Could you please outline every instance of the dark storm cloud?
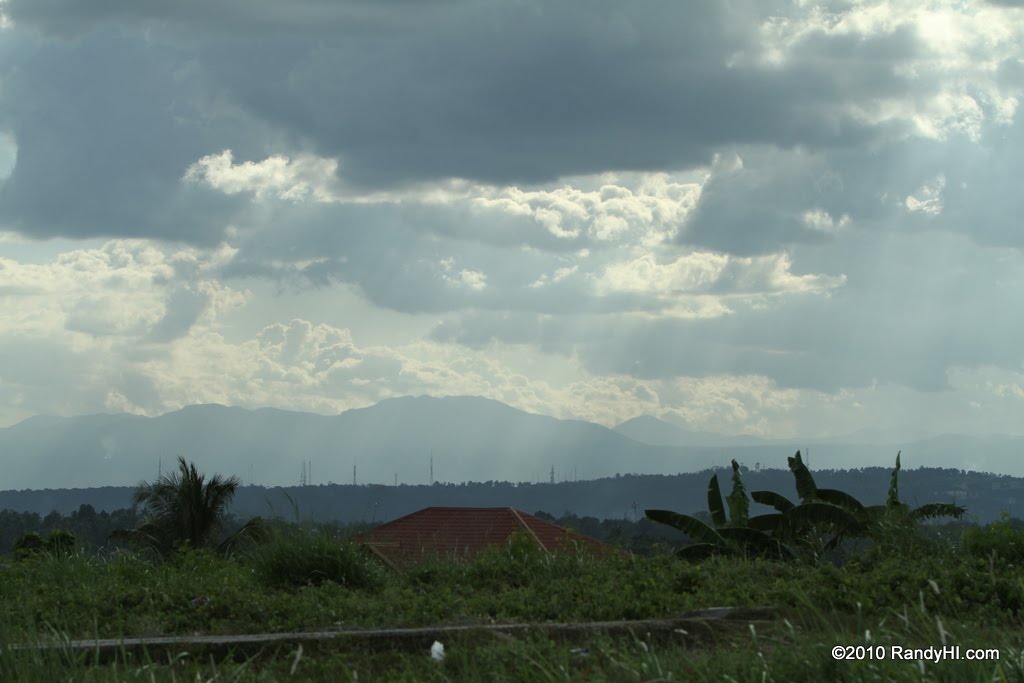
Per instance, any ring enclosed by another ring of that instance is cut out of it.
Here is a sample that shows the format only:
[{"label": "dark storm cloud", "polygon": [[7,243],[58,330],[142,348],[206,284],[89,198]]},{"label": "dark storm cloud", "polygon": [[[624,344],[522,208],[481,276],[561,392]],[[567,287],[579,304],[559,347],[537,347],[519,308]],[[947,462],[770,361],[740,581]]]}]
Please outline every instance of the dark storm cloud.
[{"label": "dark storm cloud", "polygon": [[0,188],[0,221],[25,233],[38,237],[113,235],[158,237],[210,244],[220,241],[226,222],[240,202],[205,188],[181,186],[179,179],[187,165],[211,146],[232,141],[250,151],[254,147],[237,125],[207,125],[201,94],[187,68],[188,57],[174,50],[152,46],[142,50],[138,39],[113,32],[94,33],[73,44],[40,42],[19,38],[18,60],[0,66],[0,125],[11,133],[17,146],[17,163],[10,177]]},{"label": "dark storm cloud", "polygon": [[787,150],[770,147],[740,148],[724,154],[703,188],[698,204],[678,236],[677,242],[740,255],[773,253],[795,244],[823,244],[835,239],[833,231],[808,221],[808,213],[823,212],[837,225],[845,217],[863,229],[889,230],[909,227],[904,199],[944,172],[957,173],[955,154],[949,150],[965,151],[963,142],[944,143],[902,140],[873,150],[846,149],[817,152],[799,148]]},{"label": "dark storm cloud", "polygon": [[202,61],[241,105],[309,141],[320,155],[340,157],[342,173],[353,182],[378,186],[410,180],[462,177],[489,182],[533,182],[609,170],[684,168],[706,163],[716,145],[728,142],[770,142],[776,144],[843,145],[865,140],[870,133],[843,112],[832,74],[820,69],[766,71],[726,67],[725,62],[753,39],[751,17],[733,15],[724,4],[675,5],[605,5],[590,2],[559,5],[502,4],[461,7],[422,32],[386,31],[319,42],[301,53],[276,54],[242,38],[203,45]]},{"label": "dark storm cloud", "polygon": [[365,29],[385,22],[392,25],[405,19],[412,27],[434,8],[457,4],[461,0],[349,0],[345,3],[334,0],[293,0],[283,3],[272,0],[180,0],[170,3],[159,0],[96,0],[84,3],[71,0],[6,0],[4,11],[17,22],[38,27],[49,33],[72,39],[107,23],[136,28],[156,24],[169,24],[195,31],[234,34],[247,34],[271,31],[278,33],[299,32],[311,34],[335,33],[341,30]]},{"label": "dark storm cloud", "polygon": [[[121,3],[15,2],[4,5],[16,26],[37,27],[74,39],[32,48],[8,74],[15,111],[6,111],[22,153],[6,199],[8,219],[22,218],[22,229],[50,234],[73,229],[58,214],[78,213],[94,232],[109,220],[113,232],[140,221],[139,233],[166,233],[177,210],[168,188],[197,156],[229,148],[245,159],[259,146],[258,132],[226,119],[225,108],[194,112],[194,100],[205,95],[272,126],[284,139],[341,160],[341,173],[351,182],[380,186],[411,180],[462,177],[491,182],[534,182],[609,170],[686,168],[705,163],[718,145],[736,143],[825,146],[861,144],[873,134],[844,110],[846,99],[857,94],[884,96],[910,83],[893,75],[885,58],[866,69],[852,68],[855,56],[880,49],[893,60],[913,51],[912,36],[897,34],[876,45],[822,47],[824,67],[810,58],[784,70],[726,64],[756,42],[757,21],[770,9],[764,3],[632,4],[433,3],[413,9],[392,4],[300,2],[297,6],[252,3]],[[34,195],[44,191],[41,176],[61,164],[80,181],[80,201],[57,202],[51,211]],[[219,207],[199,205],[194,222],[216,222]],[[201,225],[181,225],[182,237],[199,240],[209,229]],[[122,215],[110,215],[116,187]],[[847,64],[839,79],[832,64]]]},{"label": "dark storm cloud", "polygon": [[[230,148],[238,161],[302,149],[340,160],[339,173],[351,184],[375,187],[452,177],[499,183],[538,183],[566,176],[617,170],[685,169],[708,163],[717,150],[737,148],[780,149],[782,166],[768,168],[754,160],[742,171],[712,178],[682,240],[739,254],[768,253],[793,243],[829,239],[801,222],[805,212],[847,202],[851,218],[869,217],[880,180],[888,175],[883,141],[908,135],[907,125],[894,120],[870,125],[850,105],[927,95],[936,89],[934,79],[903,75],[897,67],[925,51],[915,30],[906,25],[878,34],[804,32],[790,45],[783,65],[758,65],[761,20],[799,11],[790,3],[385,3],[353,2],[95,3],[13,0],[3,6],[17,27],[60,38],[30,38],[20,29],[4,39],[19,44],[5,73],[0,122],[18,142],[18,165],[0,197],[0,218],[32,235],[143,235],[210,243],[218,241],[242,198],[224,198],[200,186],[178,183],[186,168],[202,156]],[[422,229],[475,231],[472,221],[447,218],[432,222],[428,212]],[[561,250],[580,247],[547,234],[542,248]],[[825,187],[823,181],[845,171],[841,186]]]}]

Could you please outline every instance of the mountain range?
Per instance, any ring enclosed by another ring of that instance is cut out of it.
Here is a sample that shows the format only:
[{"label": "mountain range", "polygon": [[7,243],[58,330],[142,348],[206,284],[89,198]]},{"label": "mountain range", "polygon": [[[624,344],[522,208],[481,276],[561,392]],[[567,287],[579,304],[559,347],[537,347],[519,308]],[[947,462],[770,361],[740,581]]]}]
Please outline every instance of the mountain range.
[{"label": "mountain range", "polygon": [[202,470],[238,476],[246,484],[281,485],[298,483],[305,461],[309,483],[393,483],[416,484],[437,481],[549,481],[553,469],[556,481],[596,478],[628,473],[664,474],[696,471],[727,464],[732,457],[749,467],[786,468],[786,458],[798,448],[809,448],[813,469],[891,466],[898,448],[903,450],[904,467],[949,467],[1018,475],[1024,473],[1024,438],[1000,436],[952,436],[893,443],[850,442],[849,437],[809,440],[774,440],[688,431],[651,416],[632,419],[612,429],[593,423],[526,413],[499,402],[477,397],[398,397],[332,416],[265,408],[253,410],[212,404],[191,406],[153,418],[120,413],[70,417],[37,416],[0,430],[0,490],[131,485],[171,469],[178,454],[196,462]]}]

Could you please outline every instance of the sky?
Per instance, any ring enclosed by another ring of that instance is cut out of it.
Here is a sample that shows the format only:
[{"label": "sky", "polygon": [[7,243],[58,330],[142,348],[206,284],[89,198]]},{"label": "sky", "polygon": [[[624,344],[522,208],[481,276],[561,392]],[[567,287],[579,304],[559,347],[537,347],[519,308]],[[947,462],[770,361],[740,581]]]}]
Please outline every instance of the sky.
[{"label": "sky", "polygon": [[36,414],[160,413],[198,402],[333,413],[408,394],[488,396],[527,411],[612,425],[645,413],[694,429],[775,437],[839,435],[860,430],[1024,434],[1024,191],[1024,3],[1018,1],[840,0],[725,0],[709,3],[493,0],[178,0],[0,0],[0,427]]}]

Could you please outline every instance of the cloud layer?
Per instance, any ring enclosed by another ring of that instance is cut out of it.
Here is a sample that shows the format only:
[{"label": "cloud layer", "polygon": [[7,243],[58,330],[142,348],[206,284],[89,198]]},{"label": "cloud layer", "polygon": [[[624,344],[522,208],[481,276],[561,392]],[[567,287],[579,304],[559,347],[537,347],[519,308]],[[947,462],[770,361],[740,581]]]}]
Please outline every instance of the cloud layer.
[{"label": "cloud layer", "polygon": [[[1019,179],[1024,172],[1024,14],[1010,2],[771,2],[740,0],[702,5],[473,2],[71,2],[67,0],[5,0],[0,12],[0,423],[38,412],[159,411],[201,401],[335,411],[406,393],[482,394],[539,412],[613,422],[646,412],[694,426],[777,435],[848,431],[897,418],[939,429],[1021,431],[1011,417],[1021,404],[1024,266]],[[310,302],[299,316],[282,310],[285,299]]]}]

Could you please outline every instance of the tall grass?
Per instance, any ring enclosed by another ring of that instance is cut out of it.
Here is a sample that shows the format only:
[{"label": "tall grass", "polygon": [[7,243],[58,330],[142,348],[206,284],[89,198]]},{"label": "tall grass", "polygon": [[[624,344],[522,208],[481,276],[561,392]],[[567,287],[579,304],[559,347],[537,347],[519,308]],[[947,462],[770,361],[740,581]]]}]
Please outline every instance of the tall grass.
[{"label": "tall grass", "polygon": [[268,541],[255,546],[244,555],[244,560],[253,567],[259,579],[266,587],[280,589],[296,589],[305,586],[317,586],[326,582],[331,582],[347,588],[362,590],[378,590],[384,583],[384,571],[377,561],[351,541],[337,538],[327,533],[314,530],[276,529]]},{"label": "tall grass", "polygon": [[[1020,572],[1021,531],[997,523],[946,546],[903,537],[900,529],[837,566],[717,557],[695,565],[666,556],[597,558],[575,553],[549,555],[515,542],[463,563],[434,561],[405,574],[387,571],[348,541],[317,531],[280,527],[268,541],[229,558],[202,551],[186,551],[163,563],[132,555],[103,558],[76,551],[0,558],[0,681],[161,680],[618,681],[1024,681],[1024,579]],[[447,657],[439,664],[428,657],[429,642],[411,649],[377,651],[323,646],[302,652],[292,645],[246,653],[250,661],[211,660],[205,656],[150,660],[136,654],[99,667],[68,648],[11,651],[10,644],[67,638],[305,630],[345,626],[383,627],[494,621],[577,621],[667,617],[701,606],[778,605],[784,618],[746,630],[744,626],[696,644],[680,635],[584,636],[558,642],[539,635],[503,639],[466,633],[445,642]],[[870,645],[915,647],[951,645],[1000,649],[999,662],[835,661],[830,654],[832,645]]]}]

